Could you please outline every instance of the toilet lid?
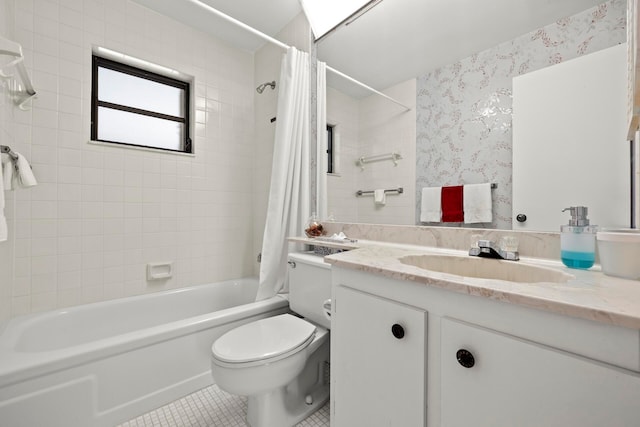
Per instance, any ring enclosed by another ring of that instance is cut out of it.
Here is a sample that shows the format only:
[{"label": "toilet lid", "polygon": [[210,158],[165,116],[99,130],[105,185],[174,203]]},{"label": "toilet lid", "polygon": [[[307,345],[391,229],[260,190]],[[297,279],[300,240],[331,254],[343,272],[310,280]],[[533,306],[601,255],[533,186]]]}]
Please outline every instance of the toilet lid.
[{"label": "toilet lid", "polygon": [[226,333],[216,340],[211,348],[215,358],[221,361],[233,363],[243,363],[273,358],[293,350],[299,347],[303,347],[312,340],[316,330],[315,326],[305,320],[289,314],[284,314],[248,323]]}]

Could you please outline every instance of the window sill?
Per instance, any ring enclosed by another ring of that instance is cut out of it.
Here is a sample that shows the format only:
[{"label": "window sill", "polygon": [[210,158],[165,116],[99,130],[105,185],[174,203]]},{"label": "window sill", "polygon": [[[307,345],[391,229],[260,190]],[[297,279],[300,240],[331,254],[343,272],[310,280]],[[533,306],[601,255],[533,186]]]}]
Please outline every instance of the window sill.
[{"label": "window sill", "polygon": [[92,140],[89,140],[88,143],[94,145],[113,148],[120,149],[126,149],[131,150],[151,152],[171,155],[175,155],[189,157],[195,157],[195,153],[190,153],[175,151],[166,150],[132,145],[118,144]]}]

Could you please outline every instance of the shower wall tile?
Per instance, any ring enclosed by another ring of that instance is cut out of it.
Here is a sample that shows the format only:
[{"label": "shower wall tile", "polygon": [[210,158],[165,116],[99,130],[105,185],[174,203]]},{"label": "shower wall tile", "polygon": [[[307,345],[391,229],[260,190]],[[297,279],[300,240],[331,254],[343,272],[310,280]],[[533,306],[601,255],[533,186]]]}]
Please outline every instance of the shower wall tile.
[{"label": "shower wall tile", "polygon": [[355,167],[355,162],[359,156],[358,134],[359,130],[359,109],[360,101],[349,96],[333,88],[327,87],[327,120],[329,124],[333,125],[336,139],[339,143],[336,151],[338,155],[335,165],[335,173],[327,176],[327,183],[328,213],[338,220],[348,222],[358,222],[358,203],[354,194],[358,187],[359,168]]},{"label": "shower wall tile", "polygon": [[494,220],[490,228],[511,229],[512,213],[512,130],[511,126],[513,77],[625,42],[626,38],[626,2],[622,0],[611,0],[603,4],[536,30],[512,40],[420,76],[417,85],[417,109],[416,218],[419,218],[420,192],[422,187],[454,185],[484,182],[498,183],[498,188],[494,190]]},{"label": "shower wall tile", "polygon": [[[375,206],[372,196],[358,197],[358,217],[361,222],[383,224],[398,224],[407,225],[414,224],[413,214],[415,181],[416,101],[416,79],[411,79],[386,89],[384,93],[410,107],[409,111],[377,95],[370,96],[361,101],[359,123],[359,152],[356,159],[349,159],[346,166],[356,169],[358,188],[364,190],[403,188],[403,194],[387,193],[385,206]],[[354,165],[357,158],[391,153],[396,152],[402,156],[397,165],[389,160],[370,163],[361,169]]]},{"label": "shower wall tile", "polygon": [[[20,42],[38,95],[30,111],[19,111],[12,103],[6,90],[0,87],[0,140],[29,158],[40,184],[35,188],[5,193],[10,241],[0,243],[0,321],[20,314],[252,275],[254,268],[254,159],[259,152],[254,135],[254,56],[127,0],[0,0],[0,34]],[[195,156],[187,156],[89,144],[92,45],[102,46],[194,75],[195,113]],[[175,277],[164,282],[146,282],[146,262],[174,261]],[[279,68],[279,54],[274,63]]]}]

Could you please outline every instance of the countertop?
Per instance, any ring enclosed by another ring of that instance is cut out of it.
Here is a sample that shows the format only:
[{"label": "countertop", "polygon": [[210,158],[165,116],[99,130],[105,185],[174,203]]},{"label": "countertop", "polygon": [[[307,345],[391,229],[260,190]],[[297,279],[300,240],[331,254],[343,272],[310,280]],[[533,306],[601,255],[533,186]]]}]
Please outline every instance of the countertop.
[{"label": "countertop", "polygon": [[[559,261],[530,258],[523,258],[519,261],[507,261],[488,259],[482,259],[483,263],[517,263],[549,268],[561,271],[572,276],[566,283],[521,283],[508,281],[467,277],[427,270],[400,262],[400,258],[409,255],[422,255],[427,254],[469,256],[465,251],[360,240],[356,243],[349,243],[349,249],[355,249],[325,257],[325,261],[338,267],[353,269],[384,276],[394,279],[410,281],[455,292],[477,296],[604,323],[636,329],[640,329],[640,281],[628,280],[604,275],[597,265],[588,270],[569,269]],[[324,245],[324,243],[310,239],[294,239],[299,242],[309,244]],[[339,243],[331,246],[340,247]]]}]

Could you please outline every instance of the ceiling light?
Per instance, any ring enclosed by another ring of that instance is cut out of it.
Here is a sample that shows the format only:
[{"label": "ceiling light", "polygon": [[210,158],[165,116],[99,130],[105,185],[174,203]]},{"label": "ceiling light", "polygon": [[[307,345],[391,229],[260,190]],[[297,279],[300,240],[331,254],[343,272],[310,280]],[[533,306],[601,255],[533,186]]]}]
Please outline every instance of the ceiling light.
[{"label": "ceiling light", "polygon": [[356,19],[381,1],[382,0],[300,0],[303,9],[312,29],[316,41],[321,38],[341,24],[349,20],[349,23]]}]

